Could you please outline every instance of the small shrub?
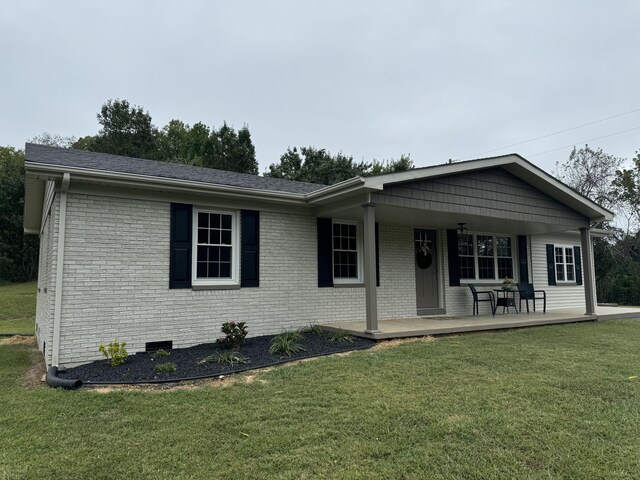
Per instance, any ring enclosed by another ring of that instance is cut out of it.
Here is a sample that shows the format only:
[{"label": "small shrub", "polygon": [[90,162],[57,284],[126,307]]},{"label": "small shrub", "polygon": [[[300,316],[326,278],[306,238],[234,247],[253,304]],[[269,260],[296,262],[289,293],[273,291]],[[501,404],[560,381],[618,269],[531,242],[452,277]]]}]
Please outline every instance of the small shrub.
[{"label": "small shrub", "polygon": [[323,327],[319,325],[315,324],[310,324],[309,326],[300,328],[298,331],[301,333],[308,333],[317,335],[321,335],[325,333],[326,333],[326,329]]},{"label": "small shrub", "polygon": [[106,347],[103,343],[99,344],[98,350],[107,358],[111,366],[116,366],[124,363],[128,355],[126,348],[126,342],[113,341]]},{"label": "small shrub", "polygon": [[331,332],[329,335],[329,340],[333,342],[337,342],[352,343],[355,341],[354,337],[346,332],[341,330],[336,330],[338,331]]},{"label": "small shrub", "polygon": [[153,353],[153,357],[155,358],[162,357],[167,357],[171,355],[171,353],[163,349],[159,349]]},{"label": "small shrub", "polygon": [[175,364],[171,362],[165,362],[167,363],[156,364],[154,367],[154,371],[157,373],[170,373],[174,372],[178,369],[177,368]]},{"label": "small shrub", "polygon": [[205,358],[198,363],[212,363],[223,364],[227,363],[233,366],[235,364],[244,364],[249,362],[247,357],[238,352],[226,352],[226,353],[211,355]]},{"label": "small shrub", "polygon": [[225,335],[225,337],[217,339],[216,343],[228,349],[237,348],[243,344],[248,332],[245,322],[226,322],[222,325],[221,330]]},{"label": "small shrub", "polygon": [[306,350],[303,345],[298,342],[302,339],[302,333],[295,331],[289,331],[276,336],[271,340],[271,344],[269,348],[269,354],[283,354],[289,356],[295,353],[298,353]]}]

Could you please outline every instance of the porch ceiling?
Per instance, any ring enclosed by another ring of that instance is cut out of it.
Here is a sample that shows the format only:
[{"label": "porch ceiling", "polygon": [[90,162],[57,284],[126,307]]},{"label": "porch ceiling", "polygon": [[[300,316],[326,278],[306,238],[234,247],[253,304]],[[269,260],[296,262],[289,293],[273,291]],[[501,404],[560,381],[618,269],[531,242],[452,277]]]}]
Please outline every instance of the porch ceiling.
[{"label": "porch ceiling", "polygon": [[[376,221],[384,224],[415,227],[415,228],[454,229],[458,228],[458,223],[463,222],[469,231],[489,232],[511,234],[536,234],[571,231],[587,225],[577,223],[560,225],[556,223],[533,222],[529,221],[500,218],[496,216],[484,216],[459,213],[441,212],[410,208],[381,205],[376,205]],[[362,208],[358,204],[344,208],[337,208],[331,212],[326,212],[327,216],[343,220],[362,221]]]}]

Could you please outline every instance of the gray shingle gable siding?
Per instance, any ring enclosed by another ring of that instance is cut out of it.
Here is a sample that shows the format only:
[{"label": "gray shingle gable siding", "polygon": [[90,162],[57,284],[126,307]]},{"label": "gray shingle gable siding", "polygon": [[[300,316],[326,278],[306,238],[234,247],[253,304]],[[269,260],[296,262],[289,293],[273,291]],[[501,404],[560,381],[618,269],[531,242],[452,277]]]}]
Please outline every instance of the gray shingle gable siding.
[{"label": "gray shingle gable siding", "polygon": [[372,193],[372,201],[378,204],[422,209],[442,212],[461,213],[508,219],[565,225],[582,224],[587,223],[587,218],[501,168],[497,167],[478,171],[387,186],[382,193]]},{"label": "gray shingle gable siding", "polygon": [[122,173],[199,182],[296,194],[307,194],[325,187],[324,185],[293,181],[200,167],[100,153],[47,146],[27,143],[25,150],[25,158],[27,162],[67,167],[86,168],[108,172]]}]

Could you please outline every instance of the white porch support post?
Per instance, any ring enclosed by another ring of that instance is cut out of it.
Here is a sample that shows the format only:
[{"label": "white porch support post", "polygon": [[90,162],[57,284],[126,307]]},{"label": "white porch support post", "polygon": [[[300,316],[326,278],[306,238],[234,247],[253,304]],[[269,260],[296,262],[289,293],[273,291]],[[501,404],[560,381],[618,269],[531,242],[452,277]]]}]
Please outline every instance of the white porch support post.
[{"label": "white porch support post", "polygon": [[55,289],[54,306],[53,337],[52,356],[51,366],[59,366],[60,336],[62,297],[65,240],[66,218],[67,193],[70,181],[70,174],[65,172],[61,183],[60,196],[57,248]]},{"label": "white porch support post", "polygon": [[592,245],[590,231],[589,227],[580,227],[581,241],[583,277],[583,282],[585,293],[586,315],[591,315],[595,314],[596,301],[595,301],[592,264]]},{"label": "white porch support post", "polygon": [[375,204],[368,203],[363,206],[363,228],[364,250],[364,278],[365,290],[366,312],[366,328],[365,332],[370,333],[378,332],[377,299],[376,272],[375,243]]}]

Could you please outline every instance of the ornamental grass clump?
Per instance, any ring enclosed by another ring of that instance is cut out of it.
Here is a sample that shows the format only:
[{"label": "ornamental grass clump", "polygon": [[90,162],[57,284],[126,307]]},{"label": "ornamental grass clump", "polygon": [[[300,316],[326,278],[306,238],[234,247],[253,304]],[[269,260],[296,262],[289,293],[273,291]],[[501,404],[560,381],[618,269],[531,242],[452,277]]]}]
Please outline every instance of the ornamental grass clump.
[{"label": "ornamental grass clump", "polygon": [[309,324],[311,325],[304,327],[302,327],[297,331],[304,334],[308,334],[321,335],[325,333],[326,333],[326,329],[323,327],[317,324]]},{"label": "ornamental grass clump", "polygon": [[114,367],[118,365],[123,364],[128,356],[128,353],[125,347],[127,343],[123,342],[113,341],[106,347],[103,343],[99,344],[98,350],[108,359],[110,365]]},{"label": "ornamental grass clump", "polygon": [[236,364],[243,364],[248,363],[249,359],[245,356],[238,352],[226,352],[219,354],[211,355],[203,359],[198,363],[207,363],[228,364],[232,366]]},{"label": "ornamental grass clump", "polygon": [[269,349],[269,354],[283,354],[289,356],[306,350],[303,345],[299,342],[302,338],[302,334],[296,331],[288,331],[273,337]]},{"label": "ornamental grass clump", "polygon": [[354,337],[346,332],[341,330],[336,330],[338,331],[332,332],[329,335],[329,340],[333,342],[352,343],[355,341]]},{"label": "ornamental grass clump", "polygon": [[247,331],[246,322],[237,322],[224,322],[220,330],[225,334],[225,336],[216,340],[216,342],[224,348],[229,349],[239,348],[243,344],[248,332]]}]

